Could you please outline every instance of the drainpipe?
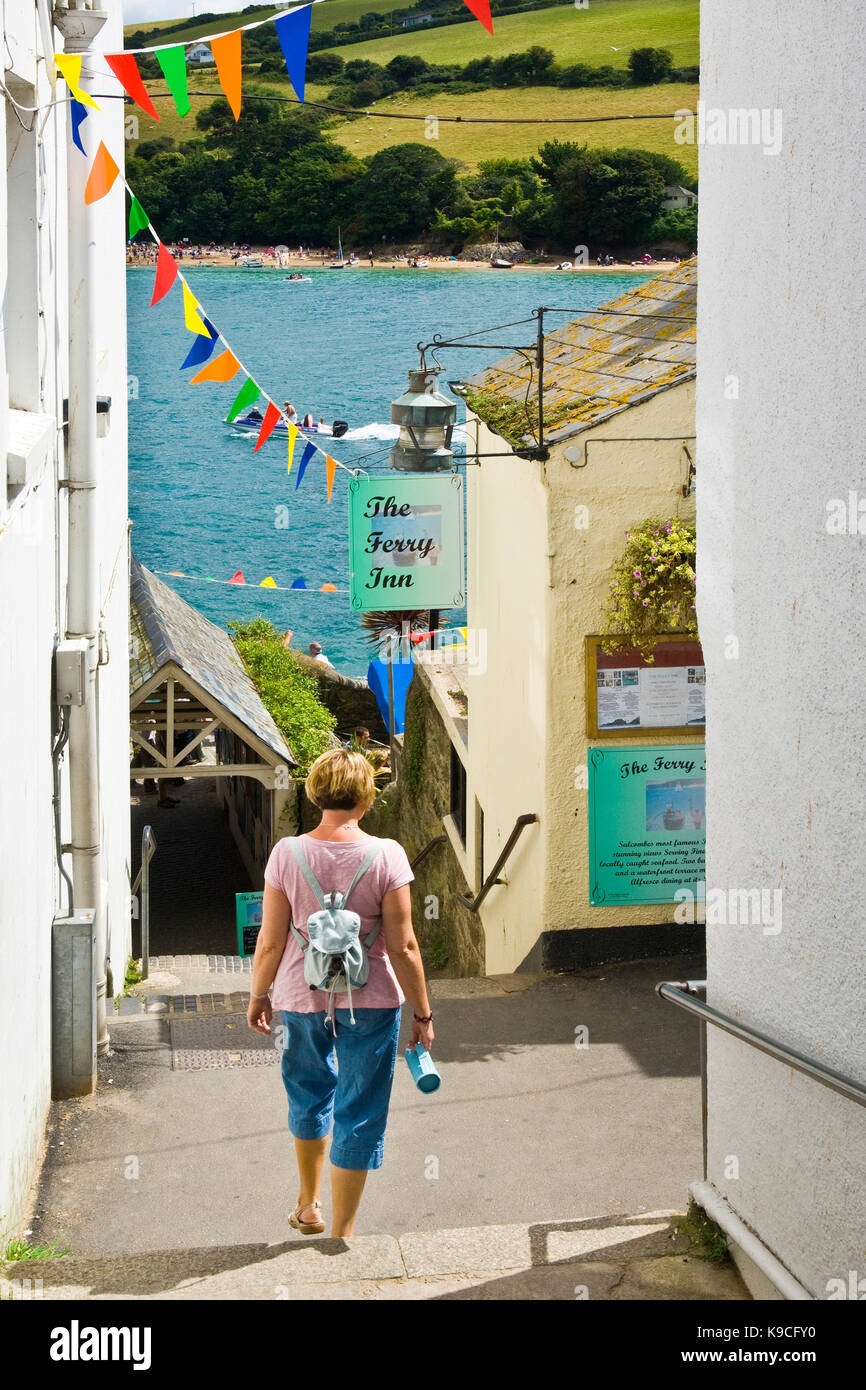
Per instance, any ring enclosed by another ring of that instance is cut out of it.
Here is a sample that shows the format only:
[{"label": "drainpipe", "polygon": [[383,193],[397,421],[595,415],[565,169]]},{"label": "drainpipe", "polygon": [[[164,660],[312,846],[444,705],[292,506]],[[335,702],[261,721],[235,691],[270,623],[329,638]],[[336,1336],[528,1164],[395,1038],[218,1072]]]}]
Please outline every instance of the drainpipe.
[{"label": "drainpipe", "polygon": [[[76,909],[93,908],[96,939],[96,1030],[98,1054],[104,1055],[110,1046],[106,1020],[106,906],[104,902],[97,694],[97,673],[99,661],[99,602],[97,548],[97,377],[95,351],[95,289],[98,279],[95,215],[83,196],[90,162],[72,144],[71,123],[67,121],[68,221],[68,432],[66,454],[68,501],[68,565],[66,638],[85,640],[87,649],[86,697],[83,704],[69,709],[69,764],[72,866]],[[66,8],[56,7],[52,19],[64,38],[64,52],[86,54],[109,16],[102,10],[84,8],[80,0]],[[91,79],[82,75],[82,87],[88,89]]]}]

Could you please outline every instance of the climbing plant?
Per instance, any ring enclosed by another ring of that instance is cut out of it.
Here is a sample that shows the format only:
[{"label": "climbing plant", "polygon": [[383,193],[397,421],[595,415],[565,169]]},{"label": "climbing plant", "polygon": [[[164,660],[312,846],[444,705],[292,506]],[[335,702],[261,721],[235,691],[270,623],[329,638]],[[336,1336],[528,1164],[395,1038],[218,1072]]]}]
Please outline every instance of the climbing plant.
[{"label": "climbing plant", "polygon": [[283,645],[283,637],[269,621],[259,618],[245,623],[231,622],[228,629],[239,655],[263,702],[300,765],[295,775],[305,774],[313,760],[331,745],[331,735],[337,721],[320,699],[316,679],[302,669],[295,655]]},{"label": "climbing plant", "polygon": [[645,660],[651,663],[655,636],[661,633],[679,633],[696,638],[698,634],[695,592],[696,527],[675,517],[668,520],[648,519],[626,534],[627,546],[613,569],[602,631],[602,649],[609,653],[625,646],[637,648]]}]

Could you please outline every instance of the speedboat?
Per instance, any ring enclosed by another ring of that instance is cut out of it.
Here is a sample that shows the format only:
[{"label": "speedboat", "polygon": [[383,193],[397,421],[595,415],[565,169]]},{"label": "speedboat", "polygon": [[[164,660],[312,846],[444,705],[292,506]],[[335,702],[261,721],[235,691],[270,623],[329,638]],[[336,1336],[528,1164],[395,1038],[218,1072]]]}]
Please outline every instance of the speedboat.
[{"label": "speedboat", "polygon": [[501,257],[493,257],[490,263],[492,268],[505,269],[513,268],[513,263]]},{"label": "speedboat", "polygon": [[559,264],[553,268],[558,271],[563,270],[568,270],[573,268],[572,262],[565,261]]},{"label": "speedboat", "polygon": [[250,257],[244,257],[241,262],[242,267],[251,268],[264,268],[265,263],[263,257],[259,256],[252,256]]},{"label": "speedboat", "polygon": [[[341,438],[348,431],[348,422],[341,420],[334,420],[331,425],[319,424],[307,427],[297,423],[295,427],[301,435],[311,438],[321,436]],[[261,412],[255,411],[241,416],[231,423],[233,430],[241,434],[250,435],[259,433],[263,420]],[[275,425],[271,436],[286,437],[288,433],[288,424],[282,416]]]},{"label": "speedboat", "polygon": [[292,276],[284,276],[283,278],[286,283],[308,283],[312,281],[312,277],[301,275],[296,275]]}]

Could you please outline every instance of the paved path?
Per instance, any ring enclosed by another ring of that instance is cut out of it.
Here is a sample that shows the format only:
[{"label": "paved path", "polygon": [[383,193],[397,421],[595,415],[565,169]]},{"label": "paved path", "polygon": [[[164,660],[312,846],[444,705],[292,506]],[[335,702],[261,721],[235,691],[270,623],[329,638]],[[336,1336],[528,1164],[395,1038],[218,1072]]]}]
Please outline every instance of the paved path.
[{"label": "paved path", "polygon": [[[569,1264],[581,1255],[569,1233],[640,1223],[646,1213],[678,1211],[687,1201],[688,1184],[702,1172],[697,1036],[692,1020],[656,999],[656,981],[697,975],[702,963],[691,956],[540,977],[513,976],[432,982],[442,1088],[430,1097],[417,1092],[399,1059],[383,1168],[369,1178],[355,1237],[382,1242],[391,1259],[398,1241],[405,1269],[382,1275],[386,1288],[369,1296],[434,1297],[517,1277],[484,1297],[541,1296],[508,1292],[536,1280],[538,1235],[529,1264],[525,1259],[526,1231],[556,1227]],[[171,1014],[163,1010],[112,1021],[112,1054],[99,1061],[100,1087],[93,1096],[57,1105],[31,1238],[59,1240],[90,1269],[155,1270],[161,1296],[196,1274],[195,1259],[205,1259],[208,1278],[251,1267],[248,1297],[263,1297],[260,1264],[285,1283],[291,1269],[301,1270],[306,1284],[327,1266],[347,1285],[359,1278],[354,1264],[331,1264],[332,1248],[314,1269],[297,1264],[297,1245],[309,1242],[288,1229],[285,1217],[298,1194],[276,1053],[247,1063],[249,1033],[242,1013]],[[204,968],[202,960],[155,975],[148,988],[151,999],[199,1000],[213,993],[242,1006],[244,974]],[[500,1227],[524,1252],[517,1267],[483,1254],[448,1270],[422,1245],[422,1265],[409,1267],[405,1257],[409,1236],[442,1244],[444,1231],[495,1248]],[[175,1071],[171,1057],[202,1024],[220,1033],[228,1066]],[[427,1276],[459,1282],[431,1292],[410,1282]],[[589,1047],[573,1046],[577,1027],[588,1028]],[[620,1275],[610,1274],[609,1296],[622,1286]]]}]

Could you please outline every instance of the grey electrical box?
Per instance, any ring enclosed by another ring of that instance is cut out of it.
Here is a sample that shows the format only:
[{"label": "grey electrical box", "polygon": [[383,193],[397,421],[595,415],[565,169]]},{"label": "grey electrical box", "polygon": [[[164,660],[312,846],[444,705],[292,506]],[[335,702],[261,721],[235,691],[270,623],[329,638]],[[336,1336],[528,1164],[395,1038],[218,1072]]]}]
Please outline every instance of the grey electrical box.
[{"label": "grey electrical box", "polygon": [[83,909],[71,916],[54,918],[52,930],[52,1093],[55,1100],[93,1093],[96,1083],[97,1029],[96,1008],[96,935],[93,909]]},{"label": "grey electrical box", "polygon": [[85,638],[62,640],[57,646],[55,652],[55,678],[56,700],[59,705],[68,706],[81,706],[85,704],[87,688],[87,667],[88,645]]}]

